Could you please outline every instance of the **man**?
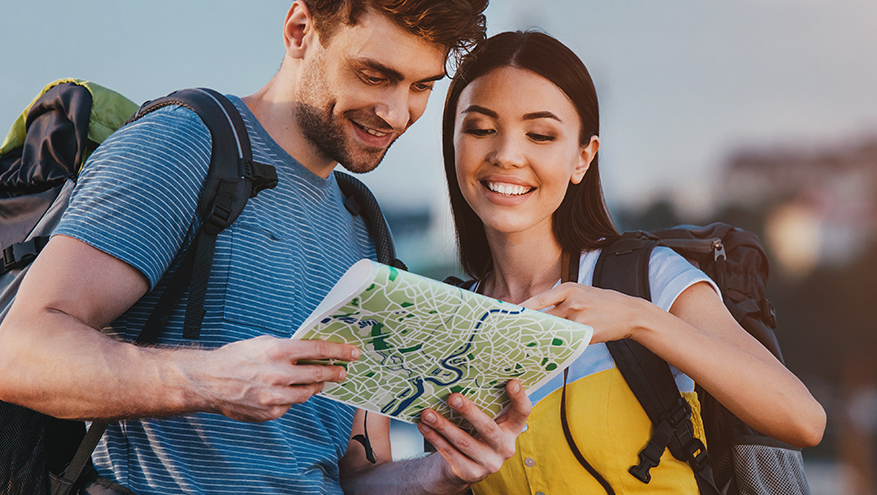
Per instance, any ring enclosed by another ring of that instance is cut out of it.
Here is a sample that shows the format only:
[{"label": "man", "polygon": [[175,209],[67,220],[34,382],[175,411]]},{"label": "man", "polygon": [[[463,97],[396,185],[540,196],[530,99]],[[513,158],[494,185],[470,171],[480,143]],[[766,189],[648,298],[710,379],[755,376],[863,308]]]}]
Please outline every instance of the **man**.
[{"label": "man", "polygon": [[[157,347],[130,345],[177,266],[176,252],[191,238],[193,214],[209,162],[211,137],[195,113],[177,106],[158,110],[113,135],[94,155],[79,180],[71,205],[51,241],[33,264],[0,331],[0,400],[21,404],[61,418],[120,419],[111,423],[93,457],[100,474],[140,493],[341,493],[341,485],[350,493],[453,493],[497,469],[512,453],[530,406],[518,383],[508,386],[514,407],[494,422],[457,393],[450,397],[451,406],[477,426],[478,436],[470,436],[430,410],[424,411],[422,431],[441,453],[401,463],[390,462],[388,419],[314,396],[326,381],[343,381],[343,367],[297,364],[298,360],[357,359],[359,351],[351,346],[319,341],[294,341],[287,339],[347,268],[362,257],[374,257],[374,247],[362,221],[346,213],[332,171],[337,162],[357,173],[376,168],[390,144],[421,116],[434,82],[444,76],[447,57],[483,36],[485,0],[339,1],[295,0],[284,23],[285,55],[280,71],[261,90],[245,99],[232,98],[247,124],[255,160],[276,166],[279,185],[252,198],[234,225],[219,235],[198,347],[181,337],[183,309],[173,315]],[[363,445],[350,439],[365,430],[365,418],[378,464],[367,462]]]}]

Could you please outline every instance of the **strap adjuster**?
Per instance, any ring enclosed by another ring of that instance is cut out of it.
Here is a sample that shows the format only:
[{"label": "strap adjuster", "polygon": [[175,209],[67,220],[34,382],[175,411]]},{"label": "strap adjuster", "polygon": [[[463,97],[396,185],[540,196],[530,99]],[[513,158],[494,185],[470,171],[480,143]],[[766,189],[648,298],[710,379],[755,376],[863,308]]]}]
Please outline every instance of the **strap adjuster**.
[{"label": "strap adjuster", "polygon": [[669,412],[664,414],[663,419],[669,422],[675,431],[677,426],[690,419],[691,415],[691,408],[687,401],[680,396],[677,401],[677,405]]},{"label": "strap adjuster", "polygon": [[227,226],[231,213],[229,210],[218,204],[214,203],[210,212],[204,220],[203,227],[204,230],[207,234],[215,236]]},{"label": "strap adjuster", "polygon": [[708,465],[709,457],[706,447],[701,440],[694,436],[684,447],[685,450],[688,456],[688,461],[696,473],[699,472],[705,468]]}]

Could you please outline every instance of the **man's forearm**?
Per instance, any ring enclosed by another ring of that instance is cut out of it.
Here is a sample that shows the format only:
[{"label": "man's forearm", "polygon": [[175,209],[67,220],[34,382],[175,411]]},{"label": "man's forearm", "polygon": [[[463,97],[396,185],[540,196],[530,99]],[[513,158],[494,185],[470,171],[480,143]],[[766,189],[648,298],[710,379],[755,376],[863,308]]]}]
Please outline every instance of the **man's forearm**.
[{"label": "man's forearm", "polygon": [[0,338],[3,351],[0,355],[0,372],[4,378],[0,399],[32,408],[57,417],[81,419],[112,419],[117,418],[172,415],[204,409],[204,404],[196,400],[191,374],[187,370],[196,365],[206,351],[191,349],[176,350],[142,347],[113,340],[69,315],[58,311],[47,311],[29,320],[25,315],[11,314],[4,323]]},{"label": "man's forearm", "polygon": [[392,494],[415,495],[459,494],[468,492],[468,485],[451,473],[448,465],[438,452],[422,457],[380,464],[369,469],[342,476],[341,483],[346,494],[365,495],[387,495]]}]

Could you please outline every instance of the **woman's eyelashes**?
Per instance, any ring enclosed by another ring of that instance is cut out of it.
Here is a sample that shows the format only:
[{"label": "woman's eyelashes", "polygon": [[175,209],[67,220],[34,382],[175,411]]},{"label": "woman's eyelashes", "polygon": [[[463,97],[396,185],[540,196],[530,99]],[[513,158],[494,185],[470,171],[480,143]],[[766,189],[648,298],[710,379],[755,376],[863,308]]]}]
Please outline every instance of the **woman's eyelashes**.
[{"label": "woman's eyelashes", "polygon": [[486,136],[495,133],[495,129],[489,126],[482,124],[484,123],[467,121],[462,124],[462,133],[478,137]]},{"label": "woman's eyelashes", "polygon": [[539,142],[552,142],[557,138],[552,134],[547,134],[531,132],[526,135],[534,141]]},{"label": "woman's eyelashes", "polygon": [[[498,132],[493,127],[475,124],[464,124],[462,129],[463,133],[477,137],[483,137],[496,134]],[[530,131],[525,133],[525,136],[531,140],[538,143],[551,142],[556,140],[557,136],[553,133],[538,131],[539,132]]]}]

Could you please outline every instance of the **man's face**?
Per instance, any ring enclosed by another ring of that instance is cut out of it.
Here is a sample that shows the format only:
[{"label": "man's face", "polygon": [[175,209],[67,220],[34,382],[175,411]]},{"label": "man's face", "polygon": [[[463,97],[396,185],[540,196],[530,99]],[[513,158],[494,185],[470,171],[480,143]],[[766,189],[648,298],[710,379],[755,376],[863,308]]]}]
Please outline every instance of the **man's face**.
[{"label": "man's face", "polygon": [[377,166],[392,143],[422,115],[435,81],[443,77],[446,49],[432,44],[406,31],[384,16],[368,11],[359,18],[356,25],[340,27],[325,45],[316,45],[314,55],[305,62],[296,97],[296,115],[298,124],[316,151],[326,159],[339,162],[350,171],[358,173],[368,172]]}]

